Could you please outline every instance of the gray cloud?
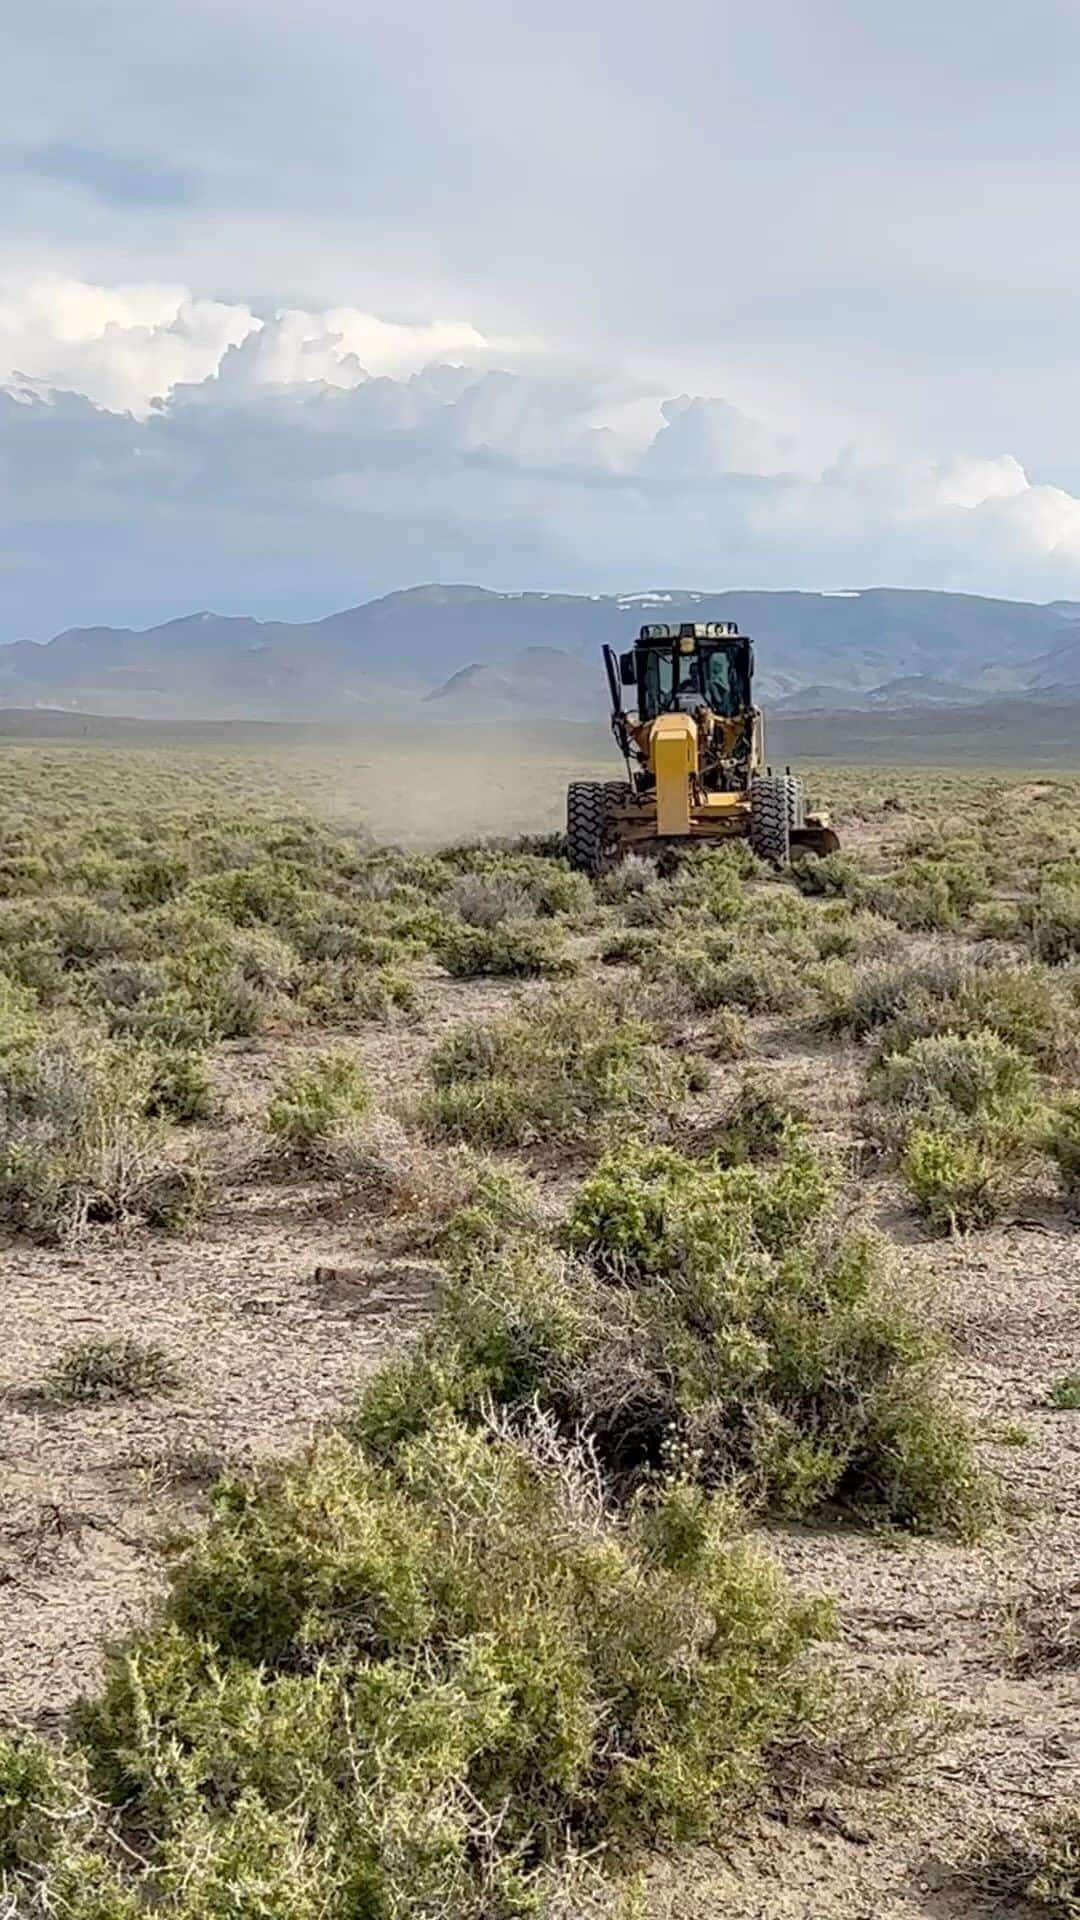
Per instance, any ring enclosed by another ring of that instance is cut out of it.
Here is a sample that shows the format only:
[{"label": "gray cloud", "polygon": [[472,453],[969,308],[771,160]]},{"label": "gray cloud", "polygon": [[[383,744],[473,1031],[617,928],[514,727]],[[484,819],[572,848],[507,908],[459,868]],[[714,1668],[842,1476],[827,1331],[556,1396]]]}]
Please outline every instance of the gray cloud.
[{"label": "gray cloud", "polygon": [[0,171],[66,183],[114,208],[155,208],[192,205],[200,195],[194,174],[150,153],[114,151],[70,140],[51,140],[37,147],[0,151]]},{"label": "gray cloud", "polygon": [[[661,577],[803,585],[887,579],[1054,594],[1073,591],[1080,392],[1080,259],[1070,247],[1080,155],[1075,99],[1080,14],[1069,0],[950,0],[867,7],[864,0],[596,0],[513,9],[499,0],[408,0],[380,10],[334,0],[189,0],[181,10],[126,0],[39,0],[0,19],[8,151],[29,160],[6,203],[0,281],[65,283],[64,300],[20,306],[0,289],[0,368],[138,415],[165,399],[149,422],[83,418],[85,496],[61,468],[27,521],[21,475],[0,562],[19,631],[91,613],[125,593],[177,610],[193,597],[304,611],[428,573],[465,572],[506,585],[623,585]],[[76,423],[64,401],[47,427],[28,405],[17,438],[31,471]],[[468,376],[446,370],[411,380],[419,360],[469,362]]]},{"label": "gray cloud", "polygon": [[273,325],[225,351],[218,374],[176,388],[143,419],[96,407],[81,396],[28,390],[0,395],[0,478],[9,502],[3,571],[9,637],[40,637],[68,623],[144,623],[204,605],[262,615],[310,615],[424,578],[475,580],[495,586],[604,591],[655,585],[812,587],[925,584],[1049,597],[1080,593],[1080,500],[1030,481],[1012,458],[876,464],[851,451],[817,469],[790,443],[721,400],[683,396],[659,407],[655,428],[644,440],[603,423],[606,389],[577,375],[435,365],[403,378],[359,376],[351,387],[310,380],[266,386],[251,378]]}]

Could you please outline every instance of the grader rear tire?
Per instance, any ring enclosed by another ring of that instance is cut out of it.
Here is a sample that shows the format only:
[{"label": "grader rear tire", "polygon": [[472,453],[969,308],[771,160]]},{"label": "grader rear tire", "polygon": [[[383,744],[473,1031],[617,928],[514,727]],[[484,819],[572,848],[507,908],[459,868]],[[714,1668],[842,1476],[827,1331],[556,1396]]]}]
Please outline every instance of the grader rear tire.
[{"label": "grader rear tire", "polygon": [[632,791],[625,782],[574,782],[569,785],[567,796],[567,857],[572,868],[593,875],[600,873],[614,851],[611,843],[610,816],[612,810],[626,804]]},{"label": "grader rear tire", "polygon": [[790,859],[792,829],[798,827],[803,819],[804,807],[801,782],[788,775],[758,777],[752,783],[750,797],[750,844],[755,855],[776,865],[787,865]]}]

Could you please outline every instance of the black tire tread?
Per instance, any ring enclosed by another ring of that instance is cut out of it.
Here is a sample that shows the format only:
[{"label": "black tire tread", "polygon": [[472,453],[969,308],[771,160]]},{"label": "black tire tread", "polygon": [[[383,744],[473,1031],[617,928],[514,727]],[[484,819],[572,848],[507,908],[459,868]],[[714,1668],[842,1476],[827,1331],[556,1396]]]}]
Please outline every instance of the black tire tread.
[{"label": "black tire tread", "polygon": [[800,823],[802,802],[801,783],[787,775],[775,776],[768,775],[755,778],[751,787],[750,839],[752,850],[761,858],[777,865],[786,865],[790,860],[791,830]]}]

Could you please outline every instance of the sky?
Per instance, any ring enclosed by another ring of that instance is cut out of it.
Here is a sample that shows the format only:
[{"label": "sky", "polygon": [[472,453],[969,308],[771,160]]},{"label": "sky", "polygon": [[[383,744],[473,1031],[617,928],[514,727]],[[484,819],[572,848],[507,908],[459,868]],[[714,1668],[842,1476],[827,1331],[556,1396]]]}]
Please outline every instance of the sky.
[{"label": "sky", "polygon": [[505,589],[927,586],[1041,599],[1080,598],[1080,251],[1073,242],[1080,185],[1080,11],[1071,0],[746,0],[400,1],[393,8],[310,0],[38,0],[0,16],[0,195],[0,639],[43,638],[69,624],[145,625],[199,608],[303,619],[419,581],[469,581]]}]

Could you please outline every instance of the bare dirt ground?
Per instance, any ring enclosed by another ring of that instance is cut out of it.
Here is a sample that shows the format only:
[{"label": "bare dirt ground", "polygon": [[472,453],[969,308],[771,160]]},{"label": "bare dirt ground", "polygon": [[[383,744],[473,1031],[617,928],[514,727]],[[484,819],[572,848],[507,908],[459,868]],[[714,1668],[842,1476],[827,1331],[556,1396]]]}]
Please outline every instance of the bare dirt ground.
[{"label": "bare dirt ground", "polygon": [[[209,1484],[223,1464],[288,1455],[344,1408],[376,1361],[422,1325],[438,1282],[433,1267],[389,1252],[378,1221],[319,1185],[281,1179],[260,1162],[256,1119],[285,1060],[315,1041],[271,1037],[226,1049],[219,1062],[228,1120],[205,1130],[206,1159],[224,1171],[219,1202],[192,1240],[91,1239],[72,1252],[12,1245],[0,1254],[5,1328],[0,1357],[0,1563],[4,1624],[0,1661],[0,1713],[49,1727],[96,1677],[102,1643],[146,1617],[166,1578],[165,1536],[200,1523]],[[1080,1369],[1080,1240],[1061,1206],[1038,1193],[1004,1226],[960,1242],[925,1241],[891,1188],[855,1161],[853,1190],[894,1240],[903,1277],[919,1281],[955,1340],[954,1391],[974,1415],[1007,1497],[1003,1526],[976,1547],[827,1530],[770,1530],[763,1540],[801,1587],[834,1593],[840,1612],[839,1660],[868,1678],[910,1671],[927,1703],[940,1702],[948,1724],[903,1787],[832,1786],[794,1820],[761,1816],[722,1858],[704,1851],[658,1864],[648,1879],[649,1920],[696,1920],[722,1914],[762,1920],[983,1920],[1024,1910],[966,1879],[961,1865],[990,1826],[1021,1826],[1080,1783],[1080,1670],[1059,1665],[1024,1632],[1029,1603],[1075,1610],[1080,1602],[1080,1415],[1050,1409],[1051,1382]],[[752,1023],[754,1066],[802,1104],[819,1139],[851,1151],[861,1072],[854,1051],[766,1020]],[[39,1392],[50,1365],[70,1342],[118,1332],[160,1342],[176,1360],[183,1382],[175,1395],[105,1406],[53,1406]],[[536,988],[446,980],[432,973],[424,1013],[350,1037],[387,1111],[410,1101],[432,1042],[458,1017],[502,1010]],[[719,1066],[704,1112],[742,1070]]]}]

